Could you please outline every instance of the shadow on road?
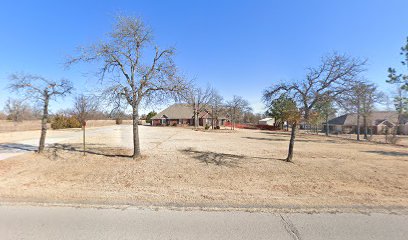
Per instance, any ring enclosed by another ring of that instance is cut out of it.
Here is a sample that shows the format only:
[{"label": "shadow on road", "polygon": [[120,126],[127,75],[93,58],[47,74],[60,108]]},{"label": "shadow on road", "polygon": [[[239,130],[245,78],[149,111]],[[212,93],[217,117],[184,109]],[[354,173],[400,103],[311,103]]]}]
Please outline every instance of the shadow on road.
[{"label": "shadow on road", "polygon": [[3,143],[5,144],[0,144],[0,153],[14,153],[23,152],[36,151],[37,149],[37,147],[32,145],[25,144],[11,143]]}]

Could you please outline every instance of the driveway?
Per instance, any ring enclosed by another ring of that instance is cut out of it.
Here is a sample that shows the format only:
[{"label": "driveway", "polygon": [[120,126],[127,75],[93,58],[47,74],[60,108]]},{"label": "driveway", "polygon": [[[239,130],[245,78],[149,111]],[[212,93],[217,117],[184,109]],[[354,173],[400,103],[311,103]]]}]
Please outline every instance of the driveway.
[{"label": "driveway", "polygon": [[62,207],[5,206],[0,206],[0,233],[1,239],[56,239],[158,239],[162,240],[169,239],[276,239],[298,240],[302,239],[321,240],[352,239],[356,240],[379,239],[390,240],[405,239],[408,234],[407,222],[408,216],[400,215],[374,214],[370,215],[354,214],[278,214],[262,213],[228,212],[183,211],[138,209],[134,208],[121,210],[115,209],[93,209]]},{"label": "driveway", "polygon": [[[2,160],[29,152],[32,152],[37,150],[39,142],[40,131],[26,131],[22,132],[0,133],[0,160]],[[86,134],[87,138],[104,137],[118,135],[119,137],[116,145],[123,147],[132,147],[129,143],[131,139],[131,125],[114,125],[112,126],[98,127],[86,129]],[[46,140],[46,145],[57,143],[80,142],[82,141],[82,130],[78,129],[66,129],[64,130],[48,130]]]}]

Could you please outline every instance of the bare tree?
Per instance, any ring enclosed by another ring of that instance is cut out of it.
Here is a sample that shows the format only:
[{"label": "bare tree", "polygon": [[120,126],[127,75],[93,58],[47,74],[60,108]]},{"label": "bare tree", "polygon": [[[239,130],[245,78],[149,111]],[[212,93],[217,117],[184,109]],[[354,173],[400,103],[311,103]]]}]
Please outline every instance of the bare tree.
[{"label": "bare tree", "polygon": [[[376,88],[378,87],[374,84],[366,84],[362,85],[362,95],[360,95],[362,107],[361,106],[363,119],[364,139],[368,139],[368,119],[375,108],[375,104],[384,102],[385,98],[383,93]],[[372,128],[371,130],[371,135],[372,133]]]},{"label": "bare tree", "polygon": [[20,122],[28,118],[29,112],[29,105],[25,104],[23,100],[9,98],[6,103],[5,107],[5,111],[8,116],[6,117],[9,119],[15,122]]},{"label": "bare tree", "polygon": [[345,92],[341,97],[337,99],[340,105],[346,112],[351,113],[355,113],[357,118],[356,121],[356,137],[357,141],[360,141],[361,125],[361,120],[362,112],[361,108],[362,102],[362,97],[361,97],[364,93],[364,88],[365,83],[361,81],[354,83],[350,91]]},{"label": "bare tree", "polygon": [[200,87],[190,87],[186,93],[185,96],[186,101],[190,104],[193,109],[194,121],[194,127],[197,129],[199,126],[199,116],[200,112],[204,111],[209,104],[211,100],[212,94],[212,89],[209,85],[204,89]]},{"label": "bare tree", "polygon": [[83,153],[85,156],[86,146],[86,125],[87,119],[88,121],[91,116],[91,114],[98,110],[98,108],[99,104],[97,99],[93,96],[87,96],[83,94],[79,94],[81,95],[76,96],[74,102],[74,107],[73,112],[74,114],[78,119],[81,123],[83,132]]},{"label": "bare tree", "polygon": [[334,105],[334,101],[330,99],[322,99],[322,101],[320,101],[316,104],[314,108],[319,114],[323,119],[325,123],[325,135],[328,136],[329,136],[330,130],[329,122],[329,118],[335,114],[336,113],[336,109]]},{"label": "bare tree", "polygon": [[289,106],[290,107],[286,109],[285,114],[285,119],[288,119],[288,124],[291,124],[291,132],[288,150],[288,155],[286,159],[287,162],[292,162],[293,156],[293,151],[295,142],[297,126],[301,118],[301,116],[300,112],[296,106],[295,102],[293,102],[293,104]]},{"label": "bare tree", "polygon": [[7,115],[3,112],[0,111],[0,120],[6,120],[7,119]]},{"label": "bare tree", "polygon": [[65,96],[71,93],[73,87],[71,82],[65,79],[62,79],[59,81],[50,80],[38,75],[24,74],[13,74],[9,77],[11,82],[9,87],[15,91],[23,91],[27,98],[30,98],[42,104],[43,110],[41,125],[41,134],[40,138],[38,151],[39,153],[43,152],[45,145],[45,141],[47,130],[47,125],[49,113],[49,101],[58,97]]},{"label": "bare tree", "polygon": [[[139,116],[139,107],[143,104],[150,104],[152,101],[165,100],[170,96],[184,91],[188,84],[183,78],[177,75],[177,69],[173,60],[174,48],[161,49],[154,44],[151,29],[145,25],[143,21],[138,17],[124,16],[117,16],[114,28],[109,34],[107,40],[101,42],[90,46],[86,48],[80,48],[80,52],[79,56],[71,58],[67,63],[68,66],[79,61],[90,62],[96,62],[102,65],[98,74],[101,80],[107,80],[110,76],[109,86],[106,91],[118,98],[126,100],[127,104],[131,106],[132,110],[133,130],[133,144],[134,148],[133,155],[134,159],[140,157],[141,153],[140,149],[138,124]],[[149,64],[145,63],[151,54],[153,58]],[[154,52],[148,54],[148,50]]]},{"label": "bare tree", "polygon": [[209,99],[209,104],[211,108],[212,122],[212,129],[219,126],[219,118],[222,111],[222,108],[224,104],[224,100],[223,97],[219,94],[217,90],[213,88],[211,92],[210,101]]},{"label": "bare tree", "polygon": [[287,83],[283,83],[265,90],[263,94],[263,101],[270,107],[273,100],[278,99],[284,95],[293,101],[295,105],[288,110],[292,124],[291,141],[290,139],[289,154],[287,160],[291,161],[292,157],[291,150],[294,144],[296,133],[296,128],[302,114],[304,119],[308,124],[310,120],[310,115],[314,107],[320,102],[335,99],[350,90],[357,77],[364,69],[365,61],[364,61],[335,53],[322,59],[321,64],[318,68],[309,68],[304,80]]},{"label": "bare tree", "polygon": [[246,111],[248,112],[244,112],[243,115],[242,121],[245,123],[254,124],[258,124],[259,120],[263,119],[262,118],[262,114],[258,113],[254,113],[251,111]]},{"label": "bare tree", "polygon": [[370,83],[365,80],[359,80],[358,82],[354,83],[352,89],[338,98],[338,102],[346,112],[355,113],[357,117],[356,133],[358,142],[360,140],[361,130],[361,117],[363,126],[364,139],[367,139],[368,129],[368,119],[371,113],[374,109],[375,103],[380,103],[384,100],[384,95],[382,92],[378,91],[375,85]]},{"label": "bare tree", "polygon": [[232,100],[228,101],[226,104],[227,108],[229,109],[231,124],[231,129],[235,129],[235,125],[237,120],[239,120],[240,116],[244,113],[250,111],[252,111],[252,107],[251,109],[249,102],[240,96],[238,96],[234,95]]},{"label": "bare tree", "polygon": [[295,100],[298,104],[303,113],[303,117],[307,123],[308,122],[311,111],[319,101],[326,99],[334,99],[345,92],[350,91],[352,84],[360,73],[364,70],[365,61],[364,61],[335,53],[323,58],[320,66],[316,68],[309,68],[304,80],[287,83],[283,83],[272,87],[264,91],[264,98],[270,100],[274,98],[274,96],[279,96],[284,93],[289,97]]}]

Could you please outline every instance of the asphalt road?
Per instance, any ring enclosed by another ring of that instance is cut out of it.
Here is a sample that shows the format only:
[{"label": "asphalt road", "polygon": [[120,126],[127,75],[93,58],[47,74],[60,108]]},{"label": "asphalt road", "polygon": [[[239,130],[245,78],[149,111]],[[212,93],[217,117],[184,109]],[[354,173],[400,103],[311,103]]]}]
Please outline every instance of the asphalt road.
[{"label": "asphalt road", "polygon": [[0,206],[0,239],[6,240],[11,239],[116,239],[192,239],[196,240],[204,239],[316,239],[359,239],[363,240],[374,239],[407,239],[408,233],[408,215],[379,214],[366,215],[358,214],[280,214],[237,212],[178,211],[161,209],[157,210],[130,208],[124,210],[116,209],[105,209],[58,207],[10,206]]}]

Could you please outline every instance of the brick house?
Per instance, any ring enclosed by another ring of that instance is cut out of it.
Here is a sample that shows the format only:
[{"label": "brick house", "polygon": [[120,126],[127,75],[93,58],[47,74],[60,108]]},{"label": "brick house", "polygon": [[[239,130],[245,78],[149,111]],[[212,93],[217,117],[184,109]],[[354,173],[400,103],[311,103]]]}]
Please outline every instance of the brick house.
[{"label": "brick house", "polygon": [[[398,113],[394,111],[373,111],[367,118],[367,122],[369,130],[372,134],[383,134],[392,132],[394,129],[398,128]],[[357,129],[357,114],[353,113],[354,114],[345,114],[335,118],[331,119],[328,123],[330,132],[339,133],[356,133]],[[408,119],[403,118],[403,122],[399,127],[399,132],[402,134],[408,134],[408,126],[407,128]],[[361,115],[360,120],[360,132],[363,133],[364,132],[363,125],[363,118]]]},{"label": "brick house", "polygon": [[[152,118],[152,126],[175,126],[179,125],[190,126],[194,125],[194,112],[190,104],[174,104],[160,112]],[[211,125],[213,118],[210,111],[205,110],[199,113],[199,126]],[[226,117],[219,117],[214,124],[216,126],[223,126],[226,120]]]}]

